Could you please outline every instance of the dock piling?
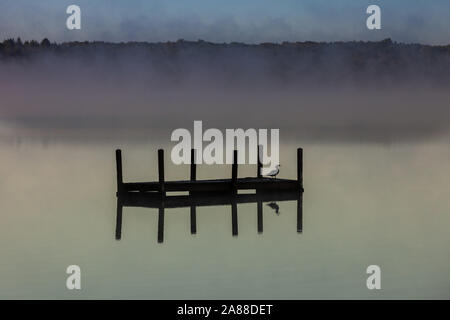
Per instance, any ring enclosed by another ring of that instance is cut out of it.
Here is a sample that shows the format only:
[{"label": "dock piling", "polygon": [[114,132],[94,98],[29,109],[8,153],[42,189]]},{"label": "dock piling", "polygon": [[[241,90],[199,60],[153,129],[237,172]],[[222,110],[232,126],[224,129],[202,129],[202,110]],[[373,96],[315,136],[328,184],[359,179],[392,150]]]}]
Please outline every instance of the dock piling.
[{"label": "dock piling", "polygon": [[297,151],[297,179],[299,184],[302,189],[303,187],[303,150],[302,148],[298,148]]},{"label": "dock piling", "polygon": [[233,193],[237,193],[236,183],[237,179],[238,171],[238,155],[237,150],[234,150],[233,155],[232,174],[232,187]]},{"label": "dock piling", "polygon": [[190,175],[190,179],[191,181],[195,181],[196,179],[196,168],[195,153],[195,149],[191,149],[191,158]]},{"label": "dock piling", "polygon": [[119,149],[117,149],[115,153],[116,155],[116,163],[117,181],[117,194],[120,194],[123,190],[123,185],[122,166],[122,161],[121,150]]},{"label": "dock piling", "polygon": [[257,177],[260,178],[262,177],[262,172],[261,174],[262,166],[262,162],[261,155],[263,151],[262,146],[263,145],[258,145],[257,152]]},{"label": "dock piling", "polygon": [[159,149],[158,152],[158,167],[159,183],[159,187],[161,195],[161,196],[165,196],[165,188],[164,169],[164,151],[163,149]]},{"label": "dock piling", "polygon": [[[196,234],[196,206],[191,204],[190,209],[190,224],[191,234]],[[195,153],[195,149],[191,149],[191,157],[190,176],[190,180],[195,182],[196,178],[196,168]],[[194,191],[189,191],[189,194],[192,195]]]}]

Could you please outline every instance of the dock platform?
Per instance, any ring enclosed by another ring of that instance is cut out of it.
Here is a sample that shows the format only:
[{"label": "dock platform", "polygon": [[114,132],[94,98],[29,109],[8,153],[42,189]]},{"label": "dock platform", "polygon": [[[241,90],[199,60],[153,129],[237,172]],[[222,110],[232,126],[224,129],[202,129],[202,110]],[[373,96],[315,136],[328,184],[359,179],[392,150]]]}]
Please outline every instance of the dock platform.
[{"label": "dock platform", "polygon": [[[163,149],[158,149],[158,181],[150,182],[123,182],[122,167],[122,157],[120,148],[116,150],[117,188],[116,240],[120,240],[122,236],[122,217],[123,207],[138,207],[158,209],[158,242],[162,243],[164,239],[164,223],[165,209],[190,207],[190,222],[192,235],[197,233],[196,207],[231,205],[232,235],[238,236],[238,213],[237,205],[243,203],[257,203],[257,227],[258,233],[263,233],[263,202],[288,201],[297,200],[297,232],[301,233],[303,229],[303,224],[302,220],[303,212],[303,149],[297,148],[297,180],[262,177],[261,173],[262,165],[258,154],[257,173],[255,177],[238,178],[237,150],[234,151],[231,179],[221,179],[196,180],[195,151],[191,149],[190,180],[172,181],[165,181],[164,170],[164,153]],[[188,192],[188,195],[168,195],[167,192]],[[254,190],[254,192],[242,194],[238,190]]]},{"label": "dock platform", "polygon": [[165,181],[164,172],[164,150],[158,149],[158,181],[150,182],[123,182],[122,165],[122,157],[120,149],[116,150],[117,188],[117,195],[135,192],[158,193],[163,196],[168,192],[175,192],[206,193],[213,192],[236,193],[240,190],[283,191],[298,191],[303,192],[303,151],[300,147],[297,151],[297,180],[262,177],[261,174],[262,165],[258,155],[258,160],[257,173],[256,177],[252,177],[238,178],[237,150],[234,151],[231,179],[218,179],[196,180],[195,150],[191,150],[191,160],[190,180],[172,181]]}]

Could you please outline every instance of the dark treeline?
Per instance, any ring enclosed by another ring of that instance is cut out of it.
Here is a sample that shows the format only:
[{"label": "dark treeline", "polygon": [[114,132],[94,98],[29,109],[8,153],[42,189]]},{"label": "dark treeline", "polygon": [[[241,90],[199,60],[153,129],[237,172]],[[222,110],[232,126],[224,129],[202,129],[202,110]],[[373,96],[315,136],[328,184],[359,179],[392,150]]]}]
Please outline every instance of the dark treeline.
[{"label": "dark treeline", "polygon": [[184,41],[151,43],[143,42],[112,43],[102,42],[80,42],[52,43],[47,39],[40,41],[22,41],[18,38],[5,40],[0,45],[0,63],[5,63],[12,60],[35,61],[40,57],[51,55],[52,58],[72,59],[84,61],[96,61],[113,65],[118,61],[132,60],[153,73],[168,75],[178,81],[187,75],[198,74],[230,82],[254,80],[287,83],[309,82],[332,83],[348,80],[359,82],[368,80],[399,81],[428,81],[434,84],[450,84],[450,46],[437,46],[397,43],[387,39],[377,42],[364,42],[360,41],[327,43],[319,42],[293,42],[252,44],[236,43],[213,43],[205,41]]}]

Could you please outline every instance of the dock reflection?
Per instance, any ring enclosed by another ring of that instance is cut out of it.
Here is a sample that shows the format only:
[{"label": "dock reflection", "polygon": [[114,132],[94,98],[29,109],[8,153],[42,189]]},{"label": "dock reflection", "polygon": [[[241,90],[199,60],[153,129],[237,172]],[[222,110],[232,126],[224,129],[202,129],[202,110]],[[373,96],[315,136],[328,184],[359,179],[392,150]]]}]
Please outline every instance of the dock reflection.
[{"label": "dock reflection", "polygon": [[158,209],[158,230],[157,239],[160,244],[164,241],[164,221],[165,209],[190,207],[190,230],[191,234],[197,234],[197,229],[196,208],[208,206],[231,206],[231,215],[232,221],[231,230],[233,236],[238,236],[238,204],[253,203],[257,203],[257,229],[258,233],[263,233],[263,203],[274,203],[284,201],[297,201],[297,232],[302,233],[303,199],[302,192],[295,191],[279,192],[281,193],[260,191],[253,194],[211,193],[207,193],[173,196],[161,196],[160,194],[148,193],[128,193],[117,197],[117,205],[116,224],[115,239],[120,240],[122,236],[122,216],[124,207],[132,207],[151,208]]}]

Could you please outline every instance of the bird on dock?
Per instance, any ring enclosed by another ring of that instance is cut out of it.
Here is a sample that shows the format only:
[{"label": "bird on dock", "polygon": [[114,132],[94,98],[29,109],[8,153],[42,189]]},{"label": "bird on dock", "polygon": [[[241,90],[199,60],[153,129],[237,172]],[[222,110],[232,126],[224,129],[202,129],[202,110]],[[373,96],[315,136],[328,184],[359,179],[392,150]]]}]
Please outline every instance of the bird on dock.
[{"label": "bird on dock", "polygon": [[280,170],[280,165],[276,165],[275,168],[276,169],[274,169],[267,174],[266,176],[268,176],[276,178],[276,177],[278,174]]},{"label": "bird on dock", "polygon": [[273,209],[274,209],[276,214],[279,215],[279,206],[276,204],[278,203],[272,202],[268,203],[267,206],[268,206]]}]

